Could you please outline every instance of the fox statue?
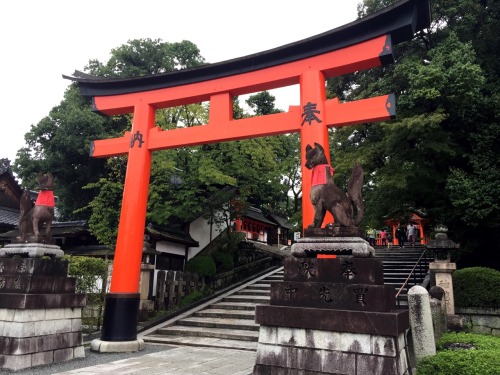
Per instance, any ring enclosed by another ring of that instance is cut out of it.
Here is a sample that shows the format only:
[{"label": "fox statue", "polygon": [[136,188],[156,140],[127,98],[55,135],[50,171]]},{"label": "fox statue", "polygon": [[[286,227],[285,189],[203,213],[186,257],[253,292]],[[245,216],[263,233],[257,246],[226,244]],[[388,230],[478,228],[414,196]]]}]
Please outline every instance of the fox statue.
[{"label": "fox statue", "polygon": [[314,221],[308,228],[320,228],[322,224],[327,211],[331,213],[334,219],[335,225],[342,227],[356,227],[362,220],[364,213],[364,205],[361,194],[363,182],[363,172],[362,167],[358,164],[354,167],[348,184],[348,189],[347,193],[335,185],[333,179],[333,169],[328,163],[323,147],[319,143],[314,143],[314,147],[306,145],[306,158],[305,167],[312,170],[312,179],[310,195],[310,199],[314,209]]}]

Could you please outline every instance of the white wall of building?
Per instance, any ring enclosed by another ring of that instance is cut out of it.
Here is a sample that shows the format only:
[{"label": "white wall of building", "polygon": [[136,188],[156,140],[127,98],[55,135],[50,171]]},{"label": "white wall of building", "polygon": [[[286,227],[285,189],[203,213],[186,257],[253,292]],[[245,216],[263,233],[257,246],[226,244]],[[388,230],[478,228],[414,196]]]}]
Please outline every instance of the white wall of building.
[{"label": "white wall of building", "polygon": [[[192,258],[205,247],[222,232],[228,227],[225,223],[221,225],[210,224],[207,217],[202,216],[194,220],[190,225],[190,229],[189,231],[192,238],[199,243],[199,247],[188,247],[188,260]],[[222,215],[224,211],[220,210],[215,213],[217,215]]]},{"label": "white wall of building", "polygon": [[156,244],[156,251],[172,254],[183,256],[185,256],[185,250],[186,246],[182,244],[178,244],[164,241],[158,241]]}]

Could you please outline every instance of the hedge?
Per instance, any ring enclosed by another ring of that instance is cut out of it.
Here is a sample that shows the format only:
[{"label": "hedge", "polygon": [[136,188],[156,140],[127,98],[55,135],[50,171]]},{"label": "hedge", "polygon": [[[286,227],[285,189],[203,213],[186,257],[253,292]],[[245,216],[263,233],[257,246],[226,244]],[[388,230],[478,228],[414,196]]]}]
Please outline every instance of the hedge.
[{"label": "hedge", "polygon": [[453,283],[455,306],[466,308],[470,307],[483,308],[498,308],[500,305],[500,271],[494,269],[483,267],[470,267],[455,271],[452,276],[453,278]]}]

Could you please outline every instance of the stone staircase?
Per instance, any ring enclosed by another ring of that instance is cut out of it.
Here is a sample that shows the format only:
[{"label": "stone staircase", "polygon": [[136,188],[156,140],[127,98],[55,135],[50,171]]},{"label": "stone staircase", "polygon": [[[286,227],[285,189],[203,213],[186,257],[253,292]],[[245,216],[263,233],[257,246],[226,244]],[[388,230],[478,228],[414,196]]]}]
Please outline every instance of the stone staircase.
[{"label": "stone staircase", "polygon": [[[384,276],[384,284],[389,285],[393,285],[397,292],[405,282],[425,249],[424,245],[415,245],[415,247],[409,247],[401,248],[394,246],[388,250],[386,246],[375,246],[375,256],[383,262]],[[400,306],[407,306],[407,291],[413,286],[422,284],[429,270],[429,263],[434,260],[426,254],[421,261],[408,281],[407,287],[400,294],[397,301]]]},{"label": "stone staircase", "polygon": [[139,335],[145,342],[178,345],[198,346],[220,348],[227,348],[256,351],[259,332],[259,325],[255,323],[255,305],[260,304],[269,304],[271,283],[283,281],[284,267],[280,267],[224,294],[200,306],[149,330],[143,332]]},{"label": "stone staircase", "polygon": [[[256,351],[259,333],[259,325],[255,323],[255,305],[260,304],[269,304],[271,283],[283,281],[283,266],[242,285],[206,303],[184,313],[155,327],[140,333],[138,336],[146,342],[161,344],[184,346],[197,346],[219,348],[227,348]],[[388,285],[393,285],[396,291],[402,286],[425,248],[421,245],[414,248],[406,248],[402,249],[395,247],[389,250],[385,247],[375,247],[376,257],[383,261],[384,269],[384,282]],[[417,285],[421,285],[428,271],[428,263],[433,260],[426,256],[421,263],[414,277],[410,278],[408,288]],[[401,306],[407,306],[407,295],[406,289],[400,296],[398,301]]]}]

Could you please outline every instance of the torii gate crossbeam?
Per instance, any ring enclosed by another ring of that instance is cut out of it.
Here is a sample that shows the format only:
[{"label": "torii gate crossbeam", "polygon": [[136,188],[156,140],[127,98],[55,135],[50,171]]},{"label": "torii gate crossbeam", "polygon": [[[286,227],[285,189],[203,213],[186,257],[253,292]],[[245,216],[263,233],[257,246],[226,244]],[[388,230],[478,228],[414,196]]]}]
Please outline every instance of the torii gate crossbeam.
[{"label": "torii gate crossbeam", "polygon": [[[102,336],[102,341],[133,341],[138,337],[135,330],[139,301],[138,288],[152,153],[157,150],[289,133],[300,132],[302,151],[308,144],[319,143],[328,151],[328,128],[389,119],[395,116],[395,102],[393,94],[344,103],[326,99],[325,79],[393,62],[392,43],[411,39],[415,32],[427,26],[430,17],[428,0],[403,0],[381,11],[347,25],[305,40],[272,50],[230,61],[171,73],[127,79],[104,79],[87,76],[64,77],[78,82],[82,95],[93,97],[93,109],[107,115],[133,113],[132,129],[119,138],[94,141],[91,146],[91,157],[106,157],[129,154],[110,292],[107,296]],[[233,119],[231,99],[235,96],[287,86],[300,84],[300,106],[290,107],[288,112],[237,120]],[[205,101],[211,102],[208,124],[194,127],[162,130],[155,126],[155,110]],[[314,215],[309,198],[311,171],[302,167],[303,218],[304,226],[311,222]]]}]

